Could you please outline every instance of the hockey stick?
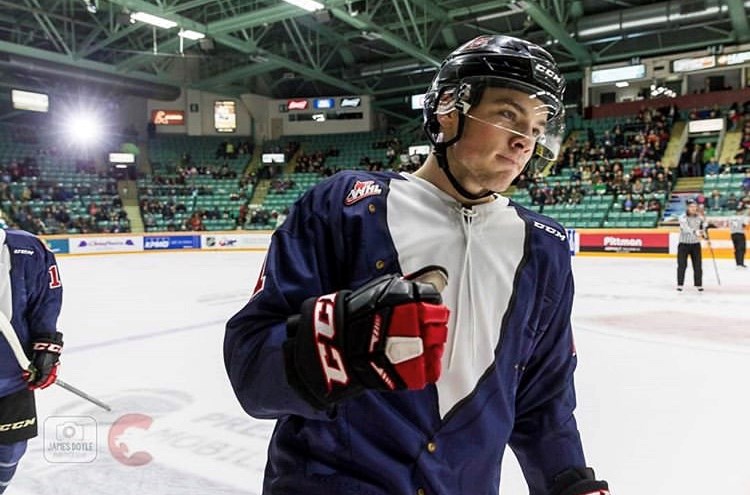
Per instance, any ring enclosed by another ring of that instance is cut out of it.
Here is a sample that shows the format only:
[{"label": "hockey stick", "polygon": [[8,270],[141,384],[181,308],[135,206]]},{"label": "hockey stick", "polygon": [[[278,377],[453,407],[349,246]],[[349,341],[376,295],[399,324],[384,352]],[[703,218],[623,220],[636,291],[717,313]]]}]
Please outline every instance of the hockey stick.
[{"label": "hockey stick", "polygon": [[[31,371],[31,364],[23,349],[16,333],[7,317],[0,311],[0,332],[4,336],[17,360],[20,367],[25,371]],[[103,402],[95,398],[75,387],[65,382],[57,377],[55,384],[92,403],[108,411],[111,411],[111,407]]]},{"label": "hockey stick", "polygon": [[711,255],[714,269],[718,285],[721,286],[721,283],[718,269],[714,253],[710,239],[709,234],[709,230],[710,226],[705,229],[705,236]]}]

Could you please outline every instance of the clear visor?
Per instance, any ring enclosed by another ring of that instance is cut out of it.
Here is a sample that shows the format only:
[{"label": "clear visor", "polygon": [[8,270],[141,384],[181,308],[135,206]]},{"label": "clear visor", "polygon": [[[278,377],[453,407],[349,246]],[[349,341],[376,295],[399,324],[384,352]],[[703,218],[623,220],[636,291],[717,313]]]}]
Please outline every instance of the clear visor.
[{"label": "clear visor", "polygon": [[544,131],[536,135],[528,134],[515,129],[508,125],[504,125],[500,123],[495,123],[484,120],[474,116],[467,112],[465,116],[471,119],[511,133],[524,138],[534,143],[534,156],[550,162],[557,160],[562,143],[564,129],[550,129],[550,123],[556,123],[561,120],[557,117],[551,121],[548,121]]}]

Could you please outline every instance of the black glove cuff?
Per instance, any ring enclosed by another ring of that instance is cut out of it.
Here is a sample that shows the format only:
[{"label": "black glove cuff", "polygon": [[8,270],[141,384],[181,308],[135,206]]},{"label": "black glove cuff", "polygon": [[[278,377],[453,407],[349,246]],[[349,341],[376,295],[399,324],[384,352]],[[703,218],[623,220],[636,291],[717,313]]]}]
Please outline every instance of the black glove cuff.
[{"label": "black glove cuff", "polygon": [[589,468],[571,468],[561,473],[556,476],[550,493],[552,495],[609,495],[608,483],[606,481],[596,480],[593,469]]},{"label": "black glove cuff", "polygon": [[48,335],[35,338],[32,342],[31,349],[33,356],[43,353],[54,356],[56,361],[62,351],[63,345],[63,335],[60,331],[55,333]]},{"label": "black glove cuff", "polygon": [[[296,366],[296,359],[295,355],[296,349],[296,343],[295,339],[288,339],[283,344],[283,349],[286,377],[288,384],[307,402],[316,409],[321,410],[327,409],[330,405],[317,397],[312,393],[300,376]],[[296,314],[293,318],[299,318]]]},{"label": "black glove cuff", "polygon": [[[287,339],[283,345],[286,375],[289,385],[298,392],[300,396],[316,409],[324,410],[346,398],[361,393],[364,389],[349,371],[349,383],[344,386],[335,387],[329,391],[327,386],[324,372],[321,368],[321,356],[315,331],[315,321],[318,316],[314,314],[319,297],[313,297],[304,301],[300,309],[300,313],[287,319]],[[333,327],[338,330],[332,342],[340,353],[344,353],[343,327],[345,300],[350,291],[336,292]]]}]

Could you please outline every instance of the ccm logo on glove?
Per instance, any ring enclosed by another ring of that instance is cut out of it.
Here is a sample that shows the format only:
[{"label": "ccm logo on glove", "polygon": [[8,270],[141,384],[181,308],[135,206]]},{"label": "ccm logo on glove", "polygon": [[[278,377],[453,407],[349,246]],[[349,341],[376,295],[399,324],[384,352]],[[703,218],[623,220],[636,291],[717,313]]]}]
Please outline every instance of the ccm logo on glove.
[{"label": "ccm logo on glove", "polygon": [[328,391],[331,390],[333,382],[345,385],[350,381],[345,369],[341,353],[337,348],[332,345],[336,333],[334,313],[335,303],[335,293],[318,298],[315,302],[314,313],[316,317],[314,324],[315,335],[321,367],[326,378]]},{"label": "ccm logo on glove", "polygon": [[439,267],[427,267],[410,276],[388,275],[376,279],[353,291],[345,290],[309,299],[303,303],[300,314],[289,319],[287,327],[288,338],[284,345],[287,378],[291,386],[314,406],[322,409],[368,389],[382,390],[421,389],[438,379],[441,371],[440,362],[447,336],[448,308],[443,304],[439,292],[448,280],[445,270]]}]

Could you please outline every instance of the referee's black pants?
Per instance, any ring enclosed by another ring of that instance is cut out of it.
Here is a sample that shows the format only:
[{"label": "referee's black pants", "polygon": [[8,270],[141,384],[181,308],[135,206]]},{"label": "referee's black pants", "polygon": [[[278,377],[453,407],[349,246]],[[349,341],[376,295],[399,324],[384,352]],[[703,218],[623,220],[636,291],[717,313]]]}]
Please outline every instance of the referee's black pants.
[{"label": "referee's black pants", "polygon": [[744,266],[744,260],[746,249],[746,237],[744,233],[732,233],[731,238],[733,243],[736,265],[739,266]]},{"label": "referee's black pants", "polygon": [[687,266],[687,262],[688,256],[690,256],[692,268],[693,268],[694,284],[697,287],[702,287],[702,266],[701,243],[678,243],[677,260],[678,264],[677,273],[677,286],[684,286],[685,273]]}]

